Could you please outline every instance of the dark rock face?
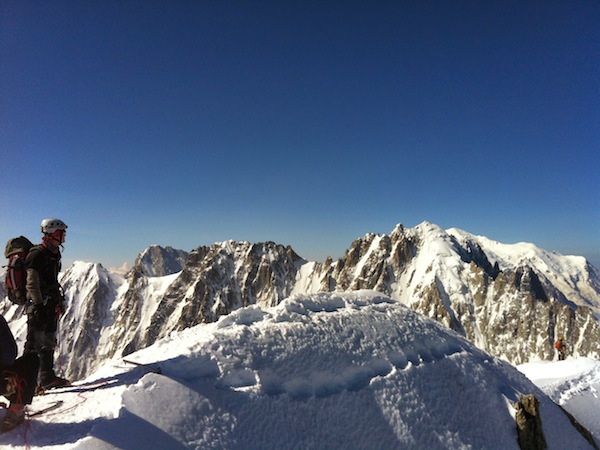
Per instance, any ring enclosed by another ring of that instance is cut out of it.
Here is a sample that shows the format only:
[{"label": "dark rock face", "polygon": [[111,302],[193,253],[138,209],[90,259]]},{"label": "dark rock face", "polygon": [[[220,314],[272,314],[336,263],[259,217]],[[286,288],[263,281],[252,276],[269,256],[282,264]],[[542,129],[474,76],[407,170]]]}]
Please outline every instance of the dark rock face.
[{"label": "dark rock face", "polygon": [[[213,322],[221,316],[241,307],[256,304],[267,307],[276,305],[291,294],[300,265],[306,262],[291,249],[271,242],[259,244],[252,244],[245,242],[228,242],[223,245],[216,245],[212,247],[202,247],[191,253],[181,275],[168,289],[154,314],[151,325],[144,338],[144,343],[149,344],[174,329],[181,330],[200,323]],[[166,321],[167,316],[173,319],[174,314],[179,315],[177,320]]]},{"label": "dark rock face", "polygon": [[517,429],[518,433],[518,441],[519,445],[522,450],[543,450],[547,448],[546,440],[544,436],[541,417],[540,418],[539,401],[531,394],[529,395],[521,395],[519,401],[515,404]]},{"label": "dark rock face", "polygon": [[138,272],[148,277],[159,277],[176,273],[181,271],[188,256],[187,252],[180,250],[173,249],[172,247],[162,247],[154,245],[145,250],[136,260],[131,272]]}]

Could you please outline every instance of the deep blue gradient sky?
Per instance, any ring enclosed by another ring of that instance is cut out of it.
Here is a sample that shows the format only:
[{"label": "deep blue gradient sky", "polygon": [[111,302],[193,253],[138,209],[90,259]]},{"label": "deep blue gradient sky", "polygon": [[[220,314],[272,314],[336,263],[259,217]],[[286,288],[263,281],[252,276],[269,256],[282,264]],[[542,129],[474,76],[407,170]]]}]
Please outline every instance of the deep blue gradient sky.
[{"label": "deep blue gradient sky", "polygon": [[64,259],[100,262],[108,267],[130,262],[151,243],[188,250],[223,240],[275,241],[292,247],[302,256],[313,261],[341,257],[354,239],[369,232],[389,233],[398,222],[411,228],[426,219],[445,228],[456,227],[506,243],[525,241],[566,254],[586,255],[600,266],[600,2],[593,0],[555,1],[168,1],[37,1],[3,0],[0,4],[0,152],[2,157],[0,239],[23,233],[38,241],[40,219],[55,215],[70,224]]}]

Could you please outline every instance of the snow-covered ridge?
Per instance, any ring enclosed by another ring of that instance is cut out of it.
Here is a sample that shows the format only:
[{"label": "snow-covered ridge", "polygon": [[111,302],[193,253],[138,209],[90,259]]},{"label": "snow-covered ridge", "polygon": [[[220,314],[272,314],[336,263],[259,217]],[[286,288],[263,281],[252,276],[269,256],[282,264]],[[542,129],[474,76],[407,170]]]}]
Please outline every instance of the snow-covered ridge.
[{"label": "snow-covered ridge", "polygon": [[549,252],[529,243],[505,244],[489,239],[483,236],[477,236],[464,231],[453,228],[446,231],[453,236],[462,244],[468,241],[477,242],[485,251],[491,263],[498,263],[501,269],[517,267],[526,265],[532,267],[545,276],[563,293],[566,298],[581,306],[590,307],[600,319],[600,286],[598,282],[600,278],[600,272],[582,256],[562,255],[556,252]]}]

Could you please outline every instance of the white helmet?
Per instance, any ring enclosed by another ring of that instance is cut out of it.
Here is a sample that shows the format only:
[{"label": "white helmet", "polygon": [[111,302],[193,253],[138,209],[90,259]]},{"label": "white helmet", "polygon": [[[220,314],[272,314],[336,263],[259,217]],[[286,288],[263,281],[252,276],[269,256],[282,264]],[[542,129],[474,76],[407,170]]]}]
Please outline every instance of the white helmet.
[{"label": "white helmet", "polygon": [[41,229],[42,233],[47,234],[51,234],[58,230],[66,230],[67,226],[62,220],[55,218],[47,218],[42,221],[41,225]]}]

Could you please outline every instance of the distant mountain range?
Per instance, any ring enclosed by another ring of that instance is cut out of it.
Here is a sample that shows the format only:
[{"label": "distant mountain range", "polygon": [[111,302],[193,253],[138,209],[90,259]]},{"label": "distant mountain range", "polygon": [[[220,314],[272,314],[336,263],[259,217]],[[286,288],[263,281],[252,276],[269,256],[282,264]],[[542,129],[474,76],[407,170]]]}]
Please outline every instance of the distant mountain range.
[{"label": "distant mountain range", "polygon": [[[107,360],[144,348],[174,331],[213,321],[243,306],[255,304],[265,307],[276,305],[293,294],[369,289],[378,291],[443,324],[470,340],[481,349],[515,364],[535,360],[556,358],[551,344],[560,335],[564,336],[572,355],[600,357],[600,272],[583,258],[552,253],[526,243],[508,245],[455,229],[446,230],[425,221],[412,229],[399,225],[389,234],[367,234],[354,242],[338,261],[313,262],[303,259],[290,247],[271,242],[257,243],[228,241],[198,248],[190,252],[153,246],[139,255],[132,269],[125,277],[108,271],[99,264],[76,262],[63,273],[61,280],[68,299],[68,307],[62,323],[61,344],[65,374],[77,380],[91,373]],[[19,308],[5,301],[0,307],[20,341],[24,338],[24,321]]]}]

